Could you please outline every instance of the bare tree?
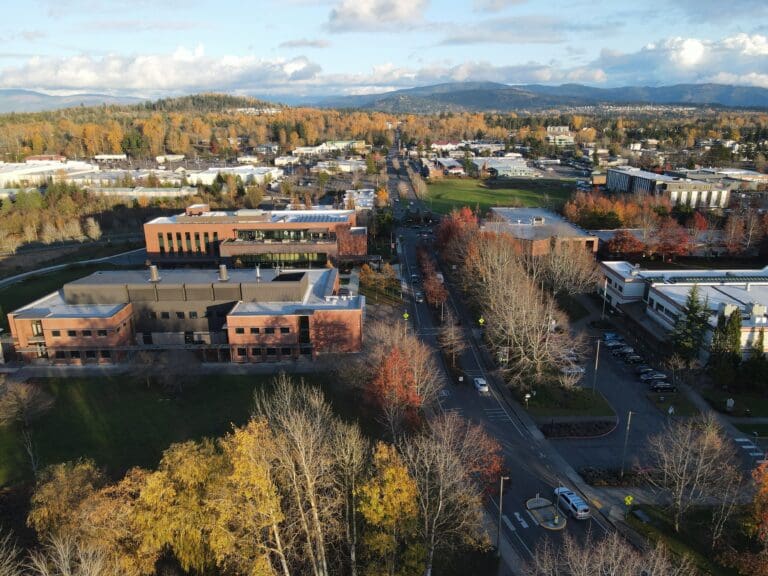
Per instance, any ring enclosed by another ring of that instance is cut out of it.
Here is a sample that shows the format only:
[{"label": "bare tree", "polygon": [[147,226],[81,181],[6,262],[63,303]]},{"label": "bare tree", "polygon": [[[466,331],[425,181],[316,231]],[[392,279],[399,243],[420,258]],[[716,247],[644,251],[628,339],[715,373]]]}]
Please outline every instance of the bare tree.
[{"label": "bare tree", "polygon": [[561,243],[556,246],[543,258],[544,268],[544,276],[547,284],[556,296],[563,293],[578,294],[593,291],[599,279],[599,274],[594,256],[581,245],[573,243]]},{"label": "bare tree", "polygon": [[28,457],[33,474],[37,475],[39,464],[38,458],[32,435],[31,425],[33,420],[49,410],[54,405],[54,399],[35,384],[26,382],[7,382],[0,389],[0,425],[10,425],[15,424],[19,425],[22,444]]},{"label": "bare tree", "polygon": [[716,419],[711,413],[692,418],[672,422],[662,431],[648,439],[649,451],[654,464],[654,471],[647,475],[650,483],[669,497],[674,529],[679,532],[682,519],[692,506],[713,500],[718,502],[734,497],[733,487],[726,485],[731,482],[731,474],[739,474],[734,460],[733,447],[728,441]]},{"label": "bare tree", "polygon": [[25,429],[29,428],[33,419],[48,411],[53,405],[54,399],[36,384],[25,382],[9,382],[4,385],[4,390],[0,391],[0,424],[7,425],[15,423],[19,424]]},{"label": "bare tree", "polygon": [[762,222],[760,216],[755,209],[748,209],[744,216],[744,245],[745,251],[749,251],[752,247],[754,242],[762,237]]},{"label": "bare tree", "polygon": [[0,576],[22,576],[23,572],[23,567],[20,558],[20,551],[18,550],[10,532],[4,533],[0,530]]},{"label": "bare tree", "polygon": [[344,502],[344,533],[349,556],[349,567],[351,576],[357,576],[358,552],[358,523],[357,519],[358,499],[358,488],[367,463],[370,450],[370,445],[357,426],[339,422],[335,426],[332,440],[335,458],[335,477],[338,489],[342,493]]},{"label": "bare tree", "polygon": [[31,575],[36,576],[106,576],[112,572],[103,551],[93,547],[84,545],[67,536],[54,536],[49,539],[42,550],[33,552],[29,555],[28,568]]},{"label": "bare tree", "polygon": [[466,341],[462,329],[457,323],[455,316],[449,309],[445,315],[444,321],[439,331],[438,340],[442,348],[451,358],[451,366],[456,367],[456,356],[461,354],[466,348]]},{"label": "bare tree", "polygon": [[312,572],[315,576],[325,576],[329,575],[328,546],[337,539],[341,499],[333,474],[334,455],[333,450],[333,414],[321,391],[301,382],[297,384],[286,374],[282,373],[275,378],[273,392],[268,394],[263,390],[257,390],[254,395],[255,405],[254,414],[268,421],[276,437],[274,457],[280,478],[278,484],[284,490],[287,512],[292,514],[303,543],[303,557],[310,565]]},{"label": "bare tree", "polygon": [[565,535],[562,546],[555,546],[550,539],[546,539],[543,544],[538,547],[532,560],[526,567],[525,572],[528,576],[592,576],[596,574],[603,574],[615,576],[637,576],[643,574],[658,576],[693,576],[696,571],[690,559],[686,557],[675,561],[664,547],[658,546],[646,552],[640,552],[630,545],[617,532],[613,532],[601,540],[595,540],[590,534],[582,543],[569,534]]},{"label": "bare tree", "polygon": [[463,446],[448,429],[434,434],[427,432],[407,438],[402,443],[402,456],[417,486],[418,493],[417,497],[421,515],[419,531],[426,553],[426,576],[431,575],[436,551],[457,543],[479,542],[481,538],[481,491],[469,476],[465,464],[457,450]]}]

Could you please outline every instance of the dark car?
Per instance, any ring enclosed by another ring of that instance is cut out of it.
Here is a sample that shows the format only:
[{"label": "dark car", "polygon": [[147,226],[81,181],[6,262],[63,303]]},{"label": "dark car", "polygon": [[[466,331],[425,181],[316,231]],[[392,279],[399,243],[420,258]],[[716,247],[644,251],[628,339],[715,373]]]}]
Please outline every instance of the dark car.
[{"label": "dark car", "polygon": [[637,364],[643,361],[642,357],[636,354],[631,354],[627,355],[623,358],[624,362],[625,362],[629,364]]},{"label": "dark car", "polygon": [[677,387],[667,382],[663,381],[656,381],[649,387],[652,392],[667,392],[672,393],[677,392]]},{"label": "dark car", "polygon": [[649,365],[645,364],[638,365],[635,369],[636,374],[640,375],[649,372],[654,372],[655,370],[654,368]]}]

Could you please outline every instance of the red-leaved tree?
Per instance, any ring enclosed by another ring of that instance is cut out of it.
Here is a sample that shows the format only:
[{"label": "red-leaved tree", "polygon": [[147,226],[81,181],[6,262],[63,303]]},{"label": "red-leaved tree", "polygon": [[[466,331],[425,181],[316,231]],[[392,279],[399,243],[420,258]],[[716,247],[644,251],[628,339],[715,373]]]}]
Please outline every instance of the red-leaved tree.
[{"label": "red-leaved tree", "polygon": [[608,251],[612,254],[621,254],[627,256],[636,256],[642,254],[646,248],[645,244],[629,231],[623,230],[619,230],[614,235],[607,243]]}]

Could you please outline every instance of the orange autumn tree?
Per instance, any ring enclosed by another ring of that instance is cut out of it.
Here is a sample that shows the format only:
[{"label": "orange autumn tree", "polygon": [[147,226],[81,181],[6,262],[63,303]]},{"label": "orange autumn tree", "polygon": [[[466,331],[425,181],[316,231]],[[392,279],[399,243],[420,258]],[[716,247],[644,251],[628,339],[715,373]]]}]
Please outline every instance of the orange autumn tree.
[{"label": "orange autumn tree", "polygon": [[417,390],[417,383],[408,356],[399,346],[394,346],[389,353],[383,356],[377,374],[371,383],[370,392],[373,401],[381,411],[393,437],[404,427],[410,427],[416,424],[419,418],[418,412],[422,404],[422,399]]}]

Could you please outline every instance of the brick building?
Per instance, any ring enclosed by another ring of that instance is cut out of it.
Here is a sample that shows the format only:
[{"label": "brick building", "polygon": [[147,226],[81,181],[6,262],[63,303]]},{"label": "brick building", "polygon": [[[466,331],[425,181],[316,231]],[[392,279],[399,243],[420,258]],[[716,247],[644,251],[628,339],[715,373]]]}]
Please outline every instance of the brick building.
[{"label": "brick building", "polygon": [[553,247],[563,244],[577,244],[583,246],[585,250],[593,253],[597,251],[598,245],[598,238],[571,224],[558,215],[545,209],[533,208],[500,208],[496,207],[491,209],[488,220],[484,224],[485,229],[510,235],[520,243],[523,252],[533,256],[541,256],[549,253]]},{"label": "brick building", "polygon": [[211,211],[207,203],[188,206],[185,213],[169,217],[159,217],[144,224],[144,231],[148,257],[154,262],[220,262],[251,267],[255,264],[305,267],[323,265],[327,262],[360,261],[367,255],[367,228],[356,226],[355,210],[327,210],[323,209],[272,211],[246,209],[234,211]]},{"label": "brick building", "polygon": [[361,296],[340,296],[338,270],[330,268],[282,271],[275,269],[228,270],[223,264],[218,271],[200,269],[107,271],[97,272],[64,285],[62,289],[7,315],[16,352],[24,361],[78,364],[119,362],[139,350],[190,349],[207,361],[256,362],[315,357],[325,353],[358,352],[361,347],[365,299]]}]

